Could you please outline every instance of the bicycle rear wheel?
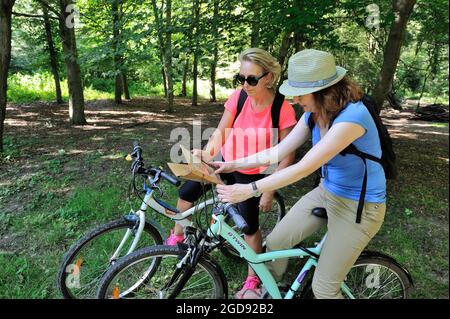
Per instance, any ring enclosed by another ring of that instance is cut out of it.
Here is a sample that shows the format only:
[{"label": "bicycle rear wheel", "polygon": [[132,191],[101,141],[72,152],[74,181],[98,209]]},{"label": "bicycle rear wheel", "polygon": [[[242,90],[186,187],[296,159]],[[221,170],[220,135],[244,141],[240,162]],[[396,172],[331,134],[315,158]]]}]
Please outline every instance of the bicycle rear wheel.
[{"label": "bicycle rear wheel", "polygon": [[[342,286],[342,293],[345,299],[409,299],[413,288],[413,282],[409,273],[391,257],[378,253],[366,251],[359,257],[349,272]],[[312,299],[314,296],[311,285],[312,283],[312,275],[302,292],[301,291],[300,299]]]},{"label": "bicycle rear wheel", "polygon": [[344,287],[343,291],[345,297],[353,299],[409,299],[413,288],[413,283],[410,274],[390,257],[379,255],[368,255],[359,257],[351,269],[345,280],[345,284],[349,289],[348,293]]},{"label": "bicycle rear wheel", "polygon": [[[183,276],[184,272],[189,270],[185,264],[177,269],[177,265],[186,254],[186,251],[174,246],[160,246],[147,247],[134,252],[121,259],[110,268],[105,274],[100,281],[97,293],[97,298],[104,299],[161,299],[172,298],[195,299],[222,299],[227,298],[227,283],[224,275],[219,266],[206,256],[201,257],[193,273],[177,294],[175,291],[180,280]],[[156,259],[160,259],[160,263],[158,269],[145,283],[142,279],[149,265]],[[173,276],[176,271],[179,276]],[[172,281],[171,286],[167,284]],[[128,293],[131,289],[133,293]]]},{"label": "bicycle rear wheel", "polygon": [[[117,259],[126,255],[135,236],[134,228],[137,224],[124,219],[120,219],[101,226],[91,231],[76,242],[65,255],[61,264],[58,275],[57,284],[60,291],[64,298],[69,299],[86,299],[95,298],[98,282],[102,276],[115,260],[111,260],[111,258],[119,246],[126,233],[130,230],[131,234],[120,251]],[[153,225],[146,223],[136,248],[136,250],[143,247],[162,244],[162,238],[159,232]],[[158,260],[155,260],[153,264],[149,265],[149,271],[146,275],[150,275],[158,265]]]}]

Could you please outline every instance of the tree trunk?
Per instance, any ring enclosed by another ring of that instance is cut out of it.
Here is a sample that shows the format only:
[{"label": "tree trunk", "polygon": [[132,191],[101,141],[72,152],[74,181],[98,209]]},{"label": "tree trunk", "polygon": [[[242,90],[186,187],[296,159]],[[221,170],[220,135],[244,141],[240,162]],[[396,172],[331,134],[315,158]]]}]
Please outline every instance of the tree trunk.
[{"label": "tree trunk", "polygon": [[69,22],[68,16],[71,14],[66,12],[66,8],[69,4],[73,4],[73,0],[60,0],[60,14],[59,25],[61,41],[63,46],[65,63],[66,64],[68,81],[69,101],[69,113],[70,123],[73,125],[83,125],[87,124],[84,112],[84,98],[80,67],[77,60],[77,52],[75,32],[75,28],[68,23],[66,23],[66,18]]},{"label": "tree trunk", "polygon": [[384,101],[386,98],[393,81],[400,55],[408,20],[413,10],[416,0],[393,0],[392,2],[395,19],[392,24],[384,52],[384,61],[375,86],[373,96],[379,112],[380,112]]},{"label": "tree trunk", "polygon": [[161,69],[161,73],[163,81],[164,93],[164,97],[167,98],[168,96],[167,82],[166,78],[166,74],[164,68],[164,59],[165,58],[161,57],[161,62],[163,65],[163,67]]},{"label": "tree trunk", "polygon": [[199,42],[198,38],[199,34],[199,19],[200,9],[199,0],[194,0],[193,4],[194,18],[194,24],[195,32],[193,33],[194,37],[194,46],[193,75],[193,85],[192,102],[192,106],[198,106],[198,71],[199,49]]},{"label": "tree trunk", "polygon": [[4,123],[6,114],[7,92],[7,82],[9,66],[11,58],[11,22],[12,10],[15,0],[0,0],[0,153],[3,153],[3,137]]},{"label": "tree trunk", "polygon": [[[422,97],[423,97],[426,85],[429,75],[429,74],[430,73],[426,72],[422,86],[420,95],[416,106],[416,110],[420,108],[420,104]],[[428,72],[428,69],[427,70]]]},{"label": "tree trunk", "polygon": [[219,0],[214,0],[214,5],[213,24],[213,28],[212,32],[214,41],[213,60],[211,64],[210,75],[210,102],[217,102],[216,95],[216,70],[218,62],[218,44],[217,37],[218,39],[219,11]]},{"label": "tree trunk", "polygon": [[181,95],[182,97],[186,97],[187,95],[187,77],[189,69],[189,57],[186,57],[183,72],[182,86]]},{"label": "tree trunk", "polygon": [[130,100],[131,99],[130,96],[128,84],[128,80],[127,77],[126,72],[122,72],[122,79],[124,94],[126,100]]},{"label": "tree trunk", "polygon": [[251,31],[252,29],[251,36],[251,47],[255,48],[259,47],[260,29],[260,22],[261,20],[258,14],[260,10],[258,5],[259,1],[257,0],[253,0],[251,6],[254,13],[254,15],[251,24]]},{"label": "tree trunk", "polygon": [[285,63],[288,52],[292,42],[292,39],[290,35],[290,32],[287,32],[284,36],[282,42],[278,56],[278,62],[280,63],[282,70],[277,88],[278,90],[281,85],[283,81],[286,70]]},{"label": "tree trunk", "polygon": [[166,98],[168,98],[169,97],[168,92],[167,82],[168,82],[165,69],[165,52],[166,44],[164,43],[163,32],[164,32],[163,27],[163,20],[161,15],[160,17],[160,11],[157,5],[156,0],[152,0],[152,4],[154,13],[155,20],[157,28],[157,35],[159,47],[159,51],[160,51],[159,55],[162,66],[161,70],[161,74],[163,79],[164,93]]},{"label": "tree trunk", "polygon": [[173,112],[174,94],[173,90],[172,69],[172,53],[171,38],[172,32],[171,28],[172,28],[171,22],[172,6],[172,0],[167,0],[166,7],[166,28],[165,32],[166,34],[164,64],[164,70],[166,75],[167,87],[167,91],[168,107],[167,112]]},{"label": "tree trunk", "polygon": [[304,37],[303,33],[299,32],[295,31],[297,32],[294,32],[294,38],[295,52],[298,52],[304,49]]},{"label": "tree trunk", "polygon": [[111,4],[112,19],[113,33],[112,45],[115,76],[115,104],[122,104],[123,83],[122,74],[122,65],[123,59],[120,53],[120,29],[119,6],[119,2],[122,0],[113,0]]},{"label": "tree trunk", "polygon": [[51,72],[52,72],[54,78],[56,95],[56,104],[63,104],[61,90],[59,73],[58,68],[57,53],[54,45],[52,32],[50,20],[48,14],[48,9],[44,6],[42,6],[43,13],[44,19],[44,25],[46,33],[47,43],[50,59]]}]

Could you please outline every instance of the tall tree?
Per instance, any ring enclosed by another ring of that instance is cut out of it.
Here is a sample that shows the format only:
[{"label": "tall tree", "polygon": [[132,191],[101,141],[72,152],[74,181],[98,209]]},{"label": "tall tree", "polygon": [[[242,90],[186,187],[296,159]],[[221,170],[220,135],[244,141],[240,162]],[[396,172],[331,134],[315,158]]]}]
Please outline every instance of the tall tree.
[{"label": "tall tree", "polygon": [[219,0],[214,0],[213,18],[212,23],[212,30],[213,52],[213,57],[210,70],[210,102],[216,102],[216,70],[218,62],[218,47],[219,43],[218,42],[219,34],[218,29],[219,31]]},{"label": "tall tree", "polygon": [[74,4],[73,0],[59,0],[59,25],[61,41],[63,46],[68,80],[69,102],[69,111],[70,123],[74,125],[83,125],[87,124],[84,112],[84,94],[80,66],[78,62],[78,55],[76,41],[74,19],[73,13],[70,9]]},{"label": "tall tree", "polygon": [[166,28],[165,32],[166,34],[164,56],[164,69],[166,77],[167,92],[168,106],[167,112],[173,112],[174,94],[173,88],[172,71],[172,11],[172,0],[167,0],[166,7]]},{"label": "tall tree", "polygon": [[163,35],[164,33],[164,29],[163,25],[164,23],[162,15],[162,9],[163,5],[159,8],[156,0],[152,0],[152,4],[154,15],[157,32],[158,45],[159,49],[159,55],[160,61],[162,65],[161,70],[161,75],[162,75],[165,94],[165,97],[169,97],[168,96],[167,78],[164,66],[165,65],[164,61],[165,59],[164,54],[165,56],[165,44]]},{"label": "tall tree", "polygon": [[50,20],[48,10],[45,6],[42,6],[43,14],[44,24],[46,35],[47,43],[47,47],[49,54],[51,71],[54,79],[55,84],[56,98],[56,103],[61,104],[63,103],[61,91],[60,78],[58,68],[58,58],[53,39],[52,29]]},{"label": "tall tree", "polygon": [[11,25],[12,9],[16,0],[0,0],[0,153],[3,153],[3,138],[4,122],[6,114],[7,90],[7,82],[9,66],[11,58],[11,33],[12,35]]},{"label": "tall tree", "polygon": [[251,23],[251,47],[258,47],[259,45],[260,39],[260,28],[261,20],[259,16],[261,1],[257,0],[252,0],[251,5],[251,6],[253,13]]},{"label": "tall tree", "polygon": [[194,39],[193,50],[194,55],[193,64],[193,83],[192,102],[193,107],[198,105],[198,67],[200,50],[199,46],[200,28],[199,23],[200,25],[200,0],[193,0],[193,6],[192,11],[193,9],[194,23],[193,21],[194,29],[193,35]]},{"label": "tall tree", "polygon": [[114,65],[115,81],[115,104],[122,104],[123,83],[122,70],[123,61],[123,57],[121,53],[121,47],[120,30],[121,16],[118,8],[122,6],[122,0],[112,0],[111,4],[112,22],[113,29],[112,36],[113,34],[112,43],[112,48]]},{"label": "tall tree", "polygon": [[59,32],[64,54],[64,59],[66,67],[69,96],[69,120],[72,125],[83,125],[87,124],[84,112],[84,99],[83,86],[80,66],[78,60],[78,56],[75,32],[75,21],[74,0],[59,0],[59,5],[57,9],[50,5],[50,1],[44,0],[36,0],[42,5],[58,17],[59,27]]},{"label": "tall tree", "polygon": [[387,97],[393,83],[393,79],[396,71],[407,26],[408,20],[413,10],[416,0],[392,0],[392,6],[395,18],[391,25],[391,26],[387,42],[384,50],[383,63],[378,79],[373,92],[373,96],[378,109],[380,112],[384,101]]}]

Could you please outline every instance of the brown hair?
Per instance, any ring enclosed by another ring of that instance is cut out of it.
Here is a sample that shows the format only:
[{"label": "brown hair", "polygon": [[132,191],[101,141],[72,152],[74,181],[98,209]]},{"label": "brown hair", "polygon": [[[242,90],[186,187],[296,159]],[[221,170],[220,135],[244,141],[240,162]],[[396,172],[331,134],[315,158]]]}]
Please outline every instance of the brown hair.
[{"label": "brown hair", "polygon": [[326,123],[328,123],[332,118],[338,114],[340,110],[350,102],[355,102],[362,99],[364,93],[360,86],[346,77],[343,77],[339,82],[329,87],[313,93],[315,103],[319,110],[315,116],[314,120],[316,121],[320,119]]}]

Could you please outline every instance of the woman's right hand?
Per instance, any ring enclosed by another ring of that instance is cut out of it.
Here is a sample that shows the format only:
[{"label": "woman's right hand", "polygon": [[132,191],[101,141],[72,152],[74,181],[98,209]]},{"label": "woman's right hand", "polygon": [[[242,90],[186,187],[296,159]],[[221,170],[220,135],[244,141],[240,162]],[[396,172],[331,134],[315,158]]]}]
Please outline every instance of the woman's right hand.
[{"label": "woman's right hand", "polygon": [[231,162],[227,162],[215,161],[216,162],[211,162],[210,165],[216,168],[215,172],[216,174],[225,173],[230,173],[236,170],[236,169],[235,165]]},{"label": "woman's right hand", "polygon": [[193,156],[194,156],[201,159],[202,161],[206,163],[210,162],[212,158],[210,154],[209,153],[203,150],[197,149],[193,149],[192,152]]}]

